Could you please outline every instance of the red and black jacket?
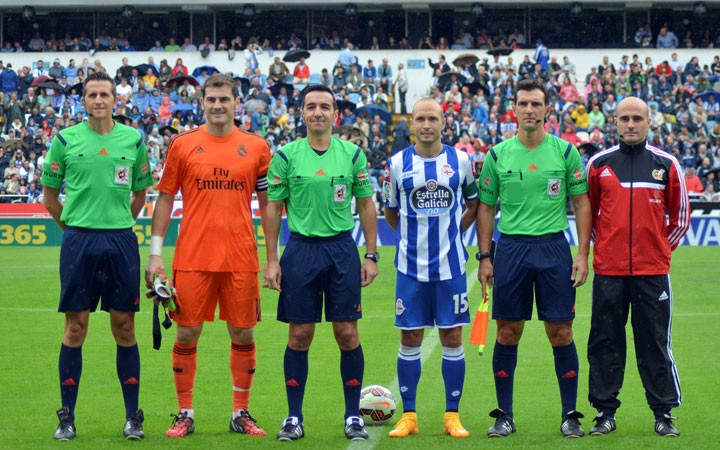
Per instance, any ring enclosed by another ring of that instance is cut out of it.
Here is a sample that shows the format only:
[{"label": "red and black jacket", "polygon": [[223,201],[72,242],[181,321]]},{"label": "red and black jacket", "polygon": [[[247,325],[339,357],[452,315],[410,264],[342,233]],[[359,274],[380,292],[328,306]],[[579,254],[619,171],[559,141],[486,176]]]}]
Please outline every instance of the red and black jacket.
[{"label": "red and black jacket", "polygon": [[690,226],[689,203],[681,167],[673,156],[644,142],[633,146],[622,143],[597,154],[590,159],[586,167],[593,222],[594,258],[593,267],[596,274],[611,276],[646,275],[660,275],[669,273],[671,253],[679,244]]}]

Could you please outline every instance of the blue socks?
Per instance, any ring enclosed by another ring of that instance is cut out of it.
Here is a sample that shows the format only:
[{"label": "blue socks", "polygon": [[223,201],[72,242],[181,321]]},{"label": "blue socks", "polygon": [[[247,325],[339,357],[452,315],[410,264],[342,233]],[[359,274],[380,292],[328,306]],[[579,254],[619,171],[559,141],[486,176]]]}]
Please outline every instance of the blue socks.
[{"label": "blue socks", "polygon": [[442,347],[442,373],[445,385],[446,403],[446,411],[451,412],[458,412],[460,399],[461,398],[465,375],[465,365],[464,351],[462,346],[456,348]]},{"label": "blue socks", "polygon": [[412,412],[416,411],[416,396],[417,388],[421,374],[421,347],[410,347],[401,345],[398,353],[397,366],[398,378],[400,393],[403,403],[403,412]]},{"label": "blue socks", "polygon": [[576,348],[573,341],[569,345],[563,346],[553,347],[554,362],[560,390],[563,417],[568,413],[576,409],[576,405],[578,386],[579,363]]},{"label": "blue socks", "polygon": [[139,390],[140,380],[140,357],[137,344],[130,347],[117,346],[116,361],[117,373],[121,384],[126,412],[126,418],[133,417],[138,409]]},{"label": "blue socks", "polygon": [[496,341],[494,349],[492,362],[498,408],[504,411],[508,416],[513,417],[513,390],[514,374],[517,363],[518,345],[503,345]]},{"label": "blue socks", "polygon": [[59,369],[60,389],[62,405],[68,407],[70,412],[70,418],[74,420],[74,411],[76,403],[82,367],[82,347],[74,348],[62,344],[59,359]]},{"label": "blue socks", "polygon": [[286,390],[289,412],[289,416],[297,417],[300,422],[303,420],[302,409],[305,388],[308,375],[308,351],[296,351],[287,346],[284,357],[284,370]]},{"label": "blue socks", "polygon": [[364,355],[361,345],[353,350],[347,351],[341,350],[340,370],[342,379],[345,403],[345,419],[352,416],[359,416],[359,404],[364,372]]}]

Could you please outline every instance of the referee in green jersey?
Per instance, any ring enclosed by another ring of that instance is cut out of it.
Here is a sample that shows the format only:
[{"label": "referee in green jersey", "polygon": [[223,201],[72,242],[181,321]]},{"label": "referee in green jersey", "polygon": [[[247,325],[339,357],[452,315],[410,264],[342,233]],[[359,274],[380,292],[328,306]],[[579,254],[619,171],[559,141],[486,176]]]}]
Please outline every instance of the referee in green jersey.
[{"label": "referee in green jersey", "polygon": [[[307,137],[288,144],[274,155],[268,171],[268,222],[265,226],[268,258],[264,275],[265,286],[280,291],[277,319],[289,323],[289,339],[284,358],[284,370],[289,412],[276,439],[284,441],[296,440],[304,436],[302,406],[308,371],[308,353],[315,331],[315,324],[321,321],[324,301],[325,320],[333,323],[333,331],[341,353],[340,367],[345,399],[345,436],[352,440],[367,440],[368,436],[359,413],[359,401],[364,369],[364,358],[358,335],[357,321],[361,316],[361,286],[368,286],[377,275],[379,255],[376,251],[377,223],[375,207],[371,197],[374,193],[366,168],[366,156],[356,145],[332,137],[332,127],[339,116],[333,92],[323,85],[313,85],[304,90],[302,115],[307,128]],[[353,195],[356,199],[367,251],[361,265],[357,247],[351,234],[355,224],[350,208]],[[281,259],[276,259],[282,208],[286,208],[290,238]]]},{"label": "referee in green jersey", "polygon": [[[138,130],[112,121],[112,110],[116,99],[114,82],[105,72],[98,72],[88,76],[84,83],[82,100],[90,119],[61,131],[54,139],[43,166],[44,205],[64,232],[61,245],[60,262],[61,289],[59,311],[65,313],[65,330],[59,358],[59,372],[62,407],[57,413],[60,423],[53,437],[65,441],[75,438],[74,412],[82,368],[82,347],[88,330],[89,314],[95,311],[101,298],[101,309],[110,313],[111,329],[117,345],[117,373],[121,384],[127,418],[122,432],[127,439],[143,439],[143,413],[138,408],[140,361],[134,326],[134,315],[139,309],[140,266],[137,237],[131,228],[145,203],[145,189],[153,184],[146,149]],[[65,187],[65,203],[60,203],[59,196],[63,183]]]},{"label": "referee in green jersey", "polygon": [[[479,278],[484,295],[488,286],[493,286],[493,318],[497,323],[497,338],[493,354],[493,368],[498,406],[490,415],[496,421],[488,431],[489,437],[503,437],[515,431],[513,416],[513,381],[519,342],[523,332],[525,321],[531,319],[534,295],[539,319],[545,321],[545,330],[552,347],[562,406],[561,433],[567,437],[580,437],[584,435],[579,419],[583,417],[576,409],[578,371],[578,359],[572,332],[575,307],[575,289],[585,283],[587,277],[591,219],[587,185],[579,153],[571,144],[545,132],[544,120],[549,111],[546,88],[537,80],[524,80],[518,83],[514,108],[519,124],[518,135],[495,146],[487,155],[479,180],[481,194],[478,214]],[[575,211],[579,250],[574,262],[564,232],[568,227],[566,199],[570,195]],[[495,220],[495,208],[499,197],[501,216],[498,225],[500,235],[493,267],[490,252]]]}]

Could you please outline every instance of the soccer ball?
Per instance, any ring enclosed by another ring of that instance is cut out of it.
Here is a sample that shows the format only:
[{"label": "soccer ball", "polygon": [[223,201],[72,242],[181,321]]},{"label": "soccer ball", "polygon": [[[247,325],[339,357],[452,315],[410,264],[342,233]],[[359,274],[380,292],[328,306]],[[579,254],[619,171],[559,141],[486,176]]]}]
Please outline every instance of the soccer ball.
[{"label": "soccer ball", "polygon": [[394,416],[396,405],[394,397],[390,390],[382,386],[376,385],[371,385],[362,389],[360,396],[360,412],[364,419],[367,425],[382,425],[388,422]]}]

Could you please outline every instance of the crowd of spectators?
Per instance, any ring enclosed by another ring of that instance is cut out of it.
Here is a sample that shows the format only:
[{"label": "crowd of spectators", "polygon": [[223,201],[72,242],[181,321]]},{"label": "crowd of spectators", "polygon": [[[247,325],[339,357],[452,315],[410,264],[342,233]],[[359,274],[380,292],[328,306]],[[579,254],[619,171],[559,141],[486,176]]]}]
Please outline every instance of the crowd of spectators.
[{"label": "crowd of spectators", "polygon": [[[627,96],[638,96],[650,104],[651,129],[648,138],[654,146],[676,155],[686,171],[690,192],[709,201],[719,189],[717,175],[720,168],[720,94],[713,95],[713,86],[720,81],[720,57],[701,62],[695,57],[683,62],[671,50],[667,60],[653,62],[649,57],[642,61],[635,55],[625,55],[617,62],[605,57],[588,74],[576,73],[575,64],[566,56],[559,59],[537,40],[535,53],[516,64],[512,56],[495,55],[492,60],[464,61],[453,67],[438,50],[438,62],[430,61],[434,76],[427,92],[440,103],[446,115],[442,141],[468,153],[479,168],[489,148],[516,134],[518,125],[511,107],[517,81],[531,77],[546,81],[551,107],[544,128],[579,147],[586,162],[592,153],[618,143],[614,115],[618,102]],[[243,73],[233,74],[243,100],[236,112],[237,126],[265,137],[273,152],[305,132],[299,110],[302,87],[319,82],[333,89],[339,103],[338,136],[356,143],[367,153],[372,180],[379,192],[387,156],[411,143],[408,124],[405,118],[392,122],[389,111],[396,101],[406,114],[405,98],[409,81],[402,64],[392,68],[385,57],[376,65],[372,60],[360,61],[353,55],[354,45],[346,39],[340,40],[336,66],[318,71],[302,56],[291,64],[276,57],[267,69],[259,66],[257,57],[267,43],[236,38],[230,46],[244,62]],[[41,58],[31,66],[12,68],[12,61],[0,62],[0,123],[1,129],[0,172],[3,176],[0,201],[10,195],[32,202],[41,194],[39,174],[46,152],[58,131],[87,119],[81,100],[83,78],[93,71],[106,71],[99,60],[65,61],[56,58],[48,68]],[[215,68],[204,66],[190,69],[184,63],[180,52],[167,59],[167,52],[193,45],[193,52],[214,45],[207,39],[197,48],[186,39],[182,46],[172,40],[164,47],[143,65],[130,66],[125,57],[116,72],[118,120],[137,129],[146,141],[155,180],[160,179],[171,135],[202,124],[200,86]],[[483,44],[462,30],[453,46]],[[517,28],[508,38],[511,45],[526,42]],[[293,34],[287,39],[292,49],[299,49],[304,43]],[[105,40],[127,44],[127,39],[101,35],[100,44]],[[334,35],[313,43],[321,45],[334,40]]]},{"label": "crowd of spectators", "polygon": [[[533,61],[527,55],[517,66],[510,55],[503,62],[499,56],[490,61],[453,67],[460,74],[455,76],[442,56],[437,64],[433,64],[435,72],[429,91],[445,110],[444,142],[466,151],[481,165],[485,155],[494,145],[515,135],[518,125],[512,109],[516,83],[524,78],[539,78],[545,82],[549,94],[550,110],[544,126],[548,133],[561,137],[579,148],[585,165],[593,153],[618,144],[615,114],[618,103],[627,96],[639,97],[648,103],[651,122],[648,138],[650,144],[675,156],[685,171],[687,188],[693,200],[720,201],[718,190],[718,174],[720,170],[720,91],[720,57],[701,63],[696,56],[685,62],[679,61],[677,53],[671,53],[668,59],[655,63],[648,57],[642,62],[637,55],[625,55],[614,63],[606,56],[586,74],[577,74],[573,63],[566,55],[560,63],[555,55]],[[584,90],[578,89],[579,81],[584,81]]]}]

